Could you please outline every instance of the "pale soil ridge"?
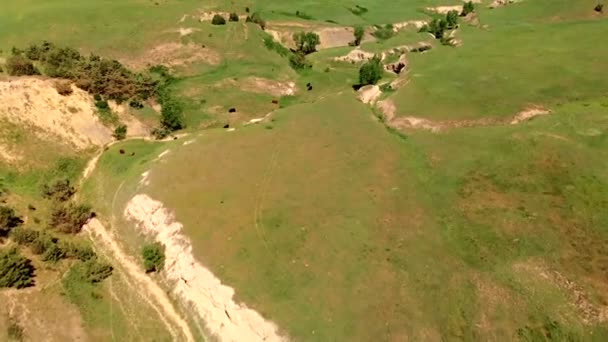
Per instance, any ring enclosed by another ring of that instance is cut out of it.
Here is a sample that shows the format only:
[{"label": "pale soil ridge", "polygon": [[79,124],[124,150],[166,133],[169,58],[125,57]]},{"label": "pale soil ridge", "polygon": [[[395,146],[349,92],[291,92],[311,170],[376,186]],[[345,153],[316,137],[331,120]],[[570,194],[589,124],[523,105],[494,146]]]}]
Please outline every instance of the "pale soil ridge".
[{"label": "pale soil ridge", "polygon": [[210,271],[199,263],[192,254],[192,245],[190,241],[182,232],[182,224],[173,220],[173,216],[161,203],[144,194],[139,194],[132,198],[127,205],[124,212],[125,217],[136,222],[139,229],[144,233],[151,236],[165,245],[165,266],[163,272],[168,281],[172,283],[172,292],[186,304],[191,306],[206,324],[207,330],[216,338],[221,341],[286,341],[287,339],[279,334],[277,326],[272,322],[266,320],[258,313],[242,304],[236,303],[233,298],[235,292],[233,288],[222,284],[220,280]]}]

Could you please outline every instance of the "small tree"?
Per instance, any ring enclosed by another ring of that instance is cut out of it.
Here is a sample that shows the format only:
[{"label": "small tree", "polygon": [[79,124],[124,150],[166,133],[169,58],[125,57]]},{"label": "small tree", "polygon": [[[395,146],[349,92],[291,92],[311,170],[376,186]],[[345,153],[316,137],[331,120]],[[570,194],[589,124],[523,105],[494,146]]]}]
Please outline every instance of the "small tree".
[{"label": "small tree", "polygon": [[142,256],[144,264],[144,268],[146,272],[156,272],[162,270],[164,265],[165,257],[165,249],[162,244],[157,242],[157,243],[148,244],[143,246],[142,251]]},{"label": "small tree", "polygon": [[316,51],[316,47],[320,44],[320,39],[319,35],[313,32],[297,32],[299,33],[294,33],[293,38],[296,46],[296,50],[306,55]]},{"label": "small tree", "polygon": [[437,18],[432,20],[428,26],[427,31],[432,34],[433,34],[436,39],[440,39],[443,38],[445,31],[446,30],[448,25],[446,20],[442,19],[437,19]]},{"label": "small tree", "polygon": [[359,25],[354,27],[354,37],[355,35],[354,45],[358,46],[359,45],[360,45],[364,36],[365,31],[363,27]]},{"label": "small tree", "polygon": [[127,132],[127,126],[123,124],[116,127],[113,134],[113,137],[118,140],[122,140],[126,138]]},{"label": "small tree", "polygon": [[14,209],[6,206],[0,206],[0,236],[6,236],[13,228],[17,227],[23,223],[23,221],[16,213]]},{"label": "small tree", "polygon": [[447,28],[450,29],[456,28],[458,24],[458,12],[454,10],[448,12],[445,20],[447,24]]},{"label": "small tree", "polygon": [[183,110],[181,103],[174,99],[170,99],[166,101],[163,101],[161,113],[161,125],[168,130],[173,131],[181,129],[185,127],[182,114]]},{"label": "small tree", "polygon": [[14,76],[22,76],[35,75],[39,74],[38,70],[36,69],[31,60],[20,54],[9,57],[6,63],[6,68],[9,75]]},{"label": "small tree", "polygon": [[217,14],[213,16],[212,21],[211,20],[212,25],[225,25],[226,23],[226,22],[225,18],[218,14]]},{"label": "small tree", "polygon": [[359,71],[359,85],[363,86],[371,84],[376,84],[382,77],[384,70],[379,56],[375,56],[364,64],[361,67]]},{"label": "small tree", "polygon": [[474,3],[471,1],[467,1],[463,6],[463,7],[462,11],[460,15],[462,16],[466,16],[470,13],[473,13],[475,8]]},{"label": "small tree", "polygon": [[239,21],[239,17],[236,13],[232,12],[233,13],[230,13],[229,17],[229,21],[233,22],[237,22]]},{"label": "small tree", "polygon": [[35,270],[30,260],[20,255],[16,248],[12,248],[7,251],[0,251],[0,288],[7,287],[14,287],[19,289],[30,286],[34,284],[34,272]]}]

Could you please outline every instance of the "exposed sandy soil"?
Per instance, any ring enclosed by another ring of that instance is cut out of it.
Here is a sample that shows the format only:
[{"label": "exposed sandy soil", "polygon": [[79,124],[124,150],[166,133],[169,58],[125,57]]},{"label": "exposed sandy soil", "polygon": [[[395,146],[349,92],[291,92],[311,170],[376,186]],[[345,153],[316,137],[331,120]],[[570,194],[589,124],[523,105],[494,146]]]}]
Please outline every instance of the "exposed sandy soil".
[{"label": "exposed sandy soil", "polygon": [[440,14],[446,14],[451,11],[456,11],[461,14],[463,7],[462,5],[455,5],[453,6],[445,6],[431,7],[427,7],[426,10]]},{"label": "exposed sandy soil", "polygon": [[96,114],[92,99],[89,94],[73,86],[73,93],[68,96],[62,96],[57,93],[52,80],[30,77],[24,78],[11,78],[0,81],[0,117],[5,118],[14,123],[26,126],[34,126],[41,129],[36,130],[37,134],[48,136],[58,136],[63,141],[69,142],[78,149],[84,149],[93,145],[100,146],[112,141],[112,132],[100,122]]},{"label": "exposed sandy soil", "polygon": [[135,283],[136,291],[146,298],[149,304],[158,312],[164,323],[173,336],[175,341],[194,341],[194,338],[186,321],[181,317],[172,304],[170,299],[162,288],[152,280],[149,276],[144,273],[143,269],[139,264],[123,251],[116,241],[115,237],[104,227],[100,221],[94,218],[92,219],[84,226],[83,231],[88,232],[95,245],[111,255],[119,264],[124,270],[126,276]]},{"label": "exposed sandy soil", "polygon": [[522,122],[528,121],[534,118],[534,117],[546,115],[550,114],[550,111],[547,110],[542,108],[531,108],[522,111],[516,114],[514,118],[511,120],[510,124],[515,125],[513,124],[518,124]]},{"label": "exposed sandy soil", "polygon": [[408,21],[396,23],[393,24],[393,29],[395,32],[412,27],[418,30],[419,29],[425,25],[428,24],[428,21],[422,20],[411,20],[413,21]]},{"label": "exposed sandy soil", "polygon": [[216,84],[219,86],[224,86],[228,85],[233,87],[237,87],[244,91],[263,94],[269,94],[276,97],[285,96],[292,96],[296,94],[297,88],[295,82],[285,82],[253,76],[237,80],[230,79],[226,79]]},{"label": "exposed sandy soil", "polygon": [[369,85],[363,87],[359,89],[359,99],[364,103],[369,104],[373,104],[375,103],[377,99],[382,93],[380,90],[379,86],[375,85]]},{"label": "exposed sandy soil", "polygon": [[520,2],[517,0],[495,0],[487,7],[490,8],[495,8],[504,6],[515,3]]},{"label": "exposed sandy soil", "polygon": [[206,324],[208,331],[221,341],[286,341],[284,337],[280,336],[275,324],[264,319],[261,315],[242,304],[235,303],[233,299],[234,293],[233,289],[225,285],[208,270],[197,261],[192,254],[192,245],[188,238],[181,233],[182,226],[179,222],[175,222],[172,216],[162,203],[154,200],[143,193],[132,198],[126,206],[124,216],[136,222],[141,232],[153,237],[165,245],[166,262],[163,274],[173,285],[172,292],[183,301],[190,304]]},{"label": "exposed sandy soil", "polygon": [[141,69],[153,65],[164,65],[168,67],[178,67],[198,62],[202,62],[213,65],[218,65],[221,60],[220,54],[212,49],[204,48],[200,45],[192,43],[185,44],[179,43],[167,43],[156,46],[145,52],[140,56],[130,60],[126,60],[125,64],[137,69]]},{"label": "exposed sandy soil", "polygon": [[550,111],[539,108],[533,108],[524,110],[518,113],[511,118],[500,119],[494,118],[484,118],[468,120],[433,120],[412,116],[396,117],[397,108],[390,98],[376,103],[376,107],[384,114],[384,122],[389,126],[398,129],[419,129],[428,130],[435,133],[455,128],[488,126],[512,124],[511,125],[524,123],[533,119],[538,116],[549,115]]},{"label": "exposed sandy soil", "polygon": [[[266,30],[274,39],[289,48],[294,48],[295,44],[293,40],[293,34],[302,31],[312,31],[318,34],[320,39],[320,44],[317,49],[324,49],[344,46],[348,46],[354,39],[354,29],[351,27],[317,27],[295,22],[273,22],[268,25]],[[368,32],[366,32],[363,39],[363,42],[368,42],[373,41],[376,39]]]},{"label": "exposed sandy soil", "polygon": [[108,103],[112,111],[117,114],[120,120],[123,124],[127,125],[127,137],[141,137],[146,136],[150,134],[151,128],[134,117],[130,112],[130,108],[127,103],[117,104],[115,101],[111,100]]},{"label": "exposed sandy soil", "polygon": [[343,56],[335,57],[334,59],[335,61],[353,63],[359,63],[364,62],[374,57],[374,53],[368,52],[363,50],[358,47],[357,47],[351,51],[347,54]]},{"label": "exposed sandy soil", "polygon": [[[197,15],[200,22],[204,22],[211,21],[215,15],[219,15],[223,17],[227,22],[230,14],[231,13],[227,12],[205,11],[207,12],[202,12]],[[245,14],[240,14],[239,16],[238,14],[239,20],[239,21],[243,21],[246,20],[247,15]]]}]

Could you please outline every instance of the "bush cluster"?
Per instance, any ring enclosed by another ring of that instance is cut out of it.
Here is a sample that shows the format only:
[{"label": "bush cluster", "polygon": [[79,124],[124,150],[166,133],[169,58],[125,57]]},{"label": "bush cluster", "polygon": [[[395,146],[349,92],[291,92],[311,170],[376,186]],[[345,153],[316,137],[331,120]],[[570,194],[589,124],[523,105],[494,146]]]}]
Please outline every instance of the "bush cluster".
[{"label": "bush cluster", "polygon": [[316,47],[320,44],[320,39],[319,35],[313,32],[298,32],[293,34],[293,39],[295,43],[296,47],[296,52],[306,55],[312,53],[316,51]]},{"label": "bush cluster", "polygon": [[34,273],[35,269],[30,260],[20,255],[16,248],[11,248],[5,251],[0,250],[0,288],[10,287],[14,287],[19,289],[30,286],[34,284]]},{"label": "bush cluster", "polygon": [[154,95],[155,83],[148,75],[132,72],[119,62],[115,60],[105,59],[95,55],[83,56],[75,49],[68,47],[60,47],[46,41],[40,44],[33,44],[24,50],[13,49],[13,56],[6,62],[10,74],[20,75],[35,74],[36,72],[33,62],[37,62],[41,69],[42,73],[50,77],[67,79],[73,81],[76,86],[94,95],[98,95],[120,102],[133,98],[146,99]]},{"label": "bush cluster", "polygon": [[359,85],[363,86],[372,84],[376,84],[382,77],[384,70],[379,56],[375,56],[364,64],[361,67],[359,71]]},{"label": "bush cluster", "polygon": [[142,257],[145,271],[149,273],[150,272],[156,272],[162,270],[164,265],[165,257],[165,249],[162,244],[157,242],[157,243],[148,244],[143,246],[142,251]]},{"label": "bush cluster", "polygon": [[226,23],[226,22],[225,18],[218,14],[215,14],[212,19],[211,23],[213,24],[211,25],[225,25]]}]

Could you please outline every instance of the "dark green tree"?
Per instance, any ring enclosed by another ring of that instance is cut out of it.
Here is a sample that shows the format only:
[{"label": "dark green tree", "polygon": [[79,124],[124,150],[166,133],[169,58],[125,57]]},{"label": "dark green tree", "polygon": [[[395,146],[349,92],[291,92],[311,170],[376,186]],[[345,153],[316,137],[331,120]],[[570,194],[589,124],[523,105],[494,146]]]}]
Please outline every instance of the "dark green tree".
[{"label": "dark green tree", "polygon": [[126,138],[127,134],[127,126],[123,124],[116,127],[113,134],[113,137],[118,140],[122,140]]},{"label": "dark green tree", "polygon": [[157,242],[158,243],[147,244],[143,246],[142,251],[142,256],[144,264],[144,268],[146,272],[155,272],[162,270],[164,265],[165,257],[165,249],[162,244]]},{"label": "dark green tree", "polygon": [[14,287],[19,289],[30,286],[34,284],[34,272],[35,270],[30,260],[20,255],[16,248],[11,248],[6,251],[0,251],[0,288],[7,287]]},{"label": "dark green tree", "polygon": [[379,56],[375,56],[364,64],[361,67],[359,71],[359,85],[363,86],[371,84],[375,84],[381,79],[384,72],[384,69],[382,65],[381,60]]},{"label": "dark green tree", "polygon": [[473,13],[475,9],[475,6],[473,2],[471,1],[467,1],[463,6],[463,7],[462,11],[460,15],[462,16],[466,16],[470,13]]},{"label": "dark green tree", "polygon": [[14,209],[7,206],[0,206],[0,237],[8,235],[13,228],[17,227],[23,223],[23,221],[16,213]]},{"label": "dark green tree", "polygon": [[229,21],[234,22],[238,22],[239,20],[239,15],[233,12],[231,13],[230,13],[229,17]]},{"label": "dark green tree", "polygon": [[445,20],[447,25],[447,29],[452,29],[456,28],[458,24],[458,20],[459,16],[457,11],[453,10],[454,11],[449,11],[446,15],[446,16]]},{"label": "dark green tree", "polygon": [[355,35],[354,45],[358,46],[359,45],[360,45],[364,36],[365,30],[363,26],[362,26],[359,25],[354,27],[354,37]]},{"label": "dark green tree", "polygon": [[211,20],[212,25],[225,25],[226,23],[226,22],[225,18],[218,14],[217,14],[213,16],[212,21]]},{"label": "dark green tree", "polygon": [[319,35],[313,32],[298,32],[294,33],[293,37],[296,47],[296,51],[305,54],[309,54],[316,51],[316,47],[320,44],[320,39]]}]

